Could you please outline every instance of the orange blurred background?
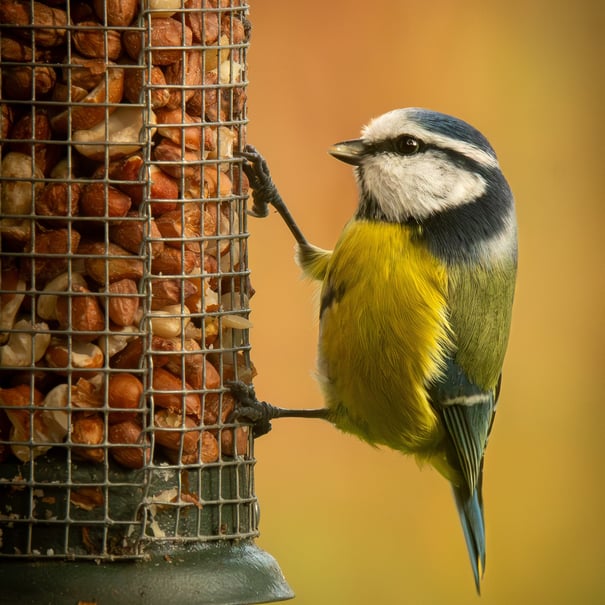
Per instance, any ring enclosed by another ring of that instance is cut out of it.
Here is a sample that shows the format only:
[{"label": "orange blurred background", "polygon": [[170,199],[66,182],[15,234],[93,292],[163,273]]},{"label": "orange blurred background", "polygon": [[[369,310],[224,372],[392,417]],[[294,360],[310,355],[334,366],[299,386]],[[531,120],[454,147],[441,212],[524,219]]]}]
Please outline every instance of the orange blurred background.
[{"label": "orange blurred background", "polygon": [[[376,0],[372,2],[251,0],[252,43],[249,55],[249,141],[263,151],[284,198],[309,240],[330,249],[356,206],[357,194],[351,170],[325,153],[332,143],[357,136],[363,123],[389,109],[418,105],[457,115],[480,128],[493,144],[516,196],[520,229],[520,268],[513,326],[498,417],[487,453],[484,492],[487,528],[487,568],[480,602],[475,595],[471,570],[449,487],[440,476],[393,452],[372,448],[318,420],[281,420],[271,434],[257,441],[256,487],[262,510],[260,545],[276,557],[300,605],[391,603],[430,604],[595,604],[605,602],[604,460],[605,454],[603,267],[604,171],[603,167],[604,109],[605,4],[601,2],[523,1],[478,2]],[[255,385],[260,398],[289,407],[317,407],[323,404],[313,376],[317,332],[315,286],[302,280],[292,258],[293,240],[277,216],[250,221],[250,264],[257,293],[252,302],[252,353],[259,372]]]}]

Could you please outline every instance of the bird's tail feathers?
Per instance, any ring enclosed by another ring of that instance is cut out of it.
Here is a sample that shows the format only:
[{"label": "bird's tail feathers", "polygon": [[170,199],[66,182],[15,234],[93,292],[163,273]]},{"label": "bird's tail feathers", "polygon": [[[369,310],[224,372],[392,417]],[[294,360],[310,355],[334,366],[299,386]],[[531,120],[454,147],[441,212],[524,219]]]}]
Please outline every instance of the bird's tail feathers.
[{"label": "bird's tail feathers", "polygon": [[480,583],[485,567],[485,530],[482,499],[481,496],[481,481],[471,495],[466,486],[459,487],[455,485],[452,486],[455,500],[461,522],[466,543],[473,570],[477,592],[480,593]]}]

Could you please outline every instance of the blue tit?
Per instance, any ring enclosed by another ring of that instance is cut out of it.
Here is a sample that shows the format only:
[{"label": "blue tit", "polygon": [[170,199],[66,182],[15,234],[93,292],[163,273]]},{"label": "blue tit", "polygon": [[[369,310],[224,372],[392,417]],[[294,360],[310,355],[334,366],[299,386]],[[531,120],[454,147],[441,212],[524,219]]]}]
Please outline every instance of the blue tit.
[{"label": "blue tit", "polygon": [[361,138],[338,143],[329,150],[335,158],[354,166],[359,190],[359,206],[331,253],[307,243],[273,184],[265,160],[251,147],[246,148],[244,168],[254,192],[253,215],[266,216],[269,203],[279,212],[297,240],[297,259],[305,275],[321,282],[318,372],[326,406],[318,410],[291,410],[256,401],[253,389],[233,384],[241,416],[256,423],[257,435],[269,429],[272,418],[291,416],[325,418],[341,429],[375,445],[384,445],[432,464],[451,484],[472,565],[477,592],[485,565],[485,532],[482,493],[483,456],[495,414],[510,324],[517,264],[517,232],[513,196],[490,144],[478,130],[457,118],[424,109],[410,108],[391,111],[371,121],[363,130]]}]

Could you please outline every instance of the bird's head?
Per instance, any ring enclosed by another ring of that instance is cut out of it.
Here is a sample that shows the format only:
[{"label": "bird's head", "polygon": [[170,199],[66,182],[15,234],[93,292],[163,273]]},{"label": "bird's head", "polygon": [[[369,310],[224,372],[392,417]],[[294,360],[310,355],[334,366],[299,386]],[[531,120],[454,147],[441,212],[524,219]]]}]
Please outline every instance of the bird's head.
[{"label": "bird's head", "polygon": [[341,142],[331,147],[329,151],[335,158],[355,166],[360,190],[360,205],[356,216],[361,219],[379,220],[397,223],[415,223],[435,227],[435,237],[443,239],[442,226],[447,222],[448,231],[454,232],[456,226],[461,227],[458,234],[469,235],[464,245],[470,248],[472,240],[478,244],[505,232],[507,246],[515,238],[514,221],[514,206],[511,192],[501,172],[495,152],[485,137],[476,129],[460,119],[444,114],[420,108],[405,108],[391,111],[376,118],[363,128],[361,138]]}]

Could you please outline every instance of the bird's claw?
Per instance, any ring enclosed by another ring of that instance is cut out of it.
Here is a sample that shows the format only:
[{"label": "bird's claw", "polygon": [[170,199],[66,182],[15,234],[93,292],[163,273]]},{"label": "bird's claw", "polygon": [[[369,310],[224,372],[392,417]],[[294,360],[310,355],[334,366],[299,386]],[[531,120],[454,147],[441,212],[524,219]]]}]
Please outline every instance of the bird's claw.
[{"label": "bird's claw", "polygon": [[240,421],[251,423],[252,427],[253,436],[257,438],[269,432],[272,428],[271,423],[270,405],[257,399],[253,385],[248,385],[240,381],[229,381],[225,383],[233,396],[235,403],[234,409],[230,415],[228,420],[229,422]]},{"label": "bird's claw", "polygon": [[261,154],[251,145],[246,145],[243,151],[239,152],[238,155],[247,161],[243,163],[242,168],[248,179],[253,192],[253,207],[247,212],[252,216],[259,218],[263,218],[269,215],[269,205],[273,204],[275,199],[281,199],[275,185],[272,180],[267,162]]}]

